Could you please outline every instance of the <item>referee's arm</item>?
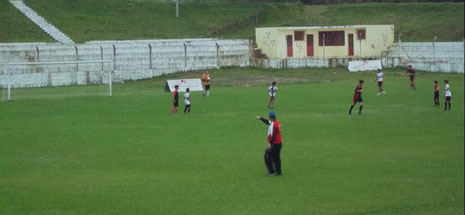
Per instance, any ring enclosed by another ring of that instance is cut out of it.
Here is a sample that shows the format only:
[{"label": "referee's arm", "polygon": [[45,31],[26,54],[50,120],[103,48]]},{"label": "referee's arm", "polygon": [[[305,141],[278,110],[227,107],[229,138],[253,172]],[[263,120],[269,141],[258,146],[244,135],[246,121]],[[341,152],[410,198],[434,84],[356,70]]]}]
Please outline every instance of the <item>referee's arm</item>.
[{"label": "referee's arm", "polygon": [[263,122],[267,125],[271,125],[270,124],[269,120],[266,119],[259,116],[257,116],[257,120],[261,120]]}]

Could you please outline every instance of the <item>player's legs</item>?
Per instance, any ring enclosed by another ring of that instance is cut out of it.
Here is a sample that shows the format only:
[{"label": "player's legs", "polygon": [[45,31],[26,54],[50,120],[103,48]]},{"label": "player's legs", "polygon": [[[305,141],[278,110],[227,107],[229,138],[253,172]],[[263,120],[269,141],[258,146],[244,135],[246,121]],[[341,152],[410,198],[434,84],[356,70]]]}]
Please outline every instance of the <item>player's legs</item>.
[{"label": "player's legs", "polygon": [[377,93],[378,97],[381,93],[382,91],[382,82],[380,81],[378,81],[378,95]]},{"label": "player's legs", "polygon": [[280,153],[282,145],[283,144],[274,144],[272,148],[271,147],[271,152],[272,160],[274,164],[275,170],[276,168],[276,173],[279,175],[281,175],[281,166]]},{"label": "player's legs", "polygon": [[350,116],[353,109],[356,104],[356,101],[355,98],[351,106],[350,105],[349,114]]},{"label": "player's legs", "polygon": [[208,97],[209,96],[210,86],[211,85],[207,85],[205,86],[206,92],[206,96]]},{"label": "player's legs", "polygon": [[362,112],[363,106],[363,101],[359,103],[359,113],[361,116]]},{"label": "player's legs", "polygon": [[270,96],[269,107],[269,108],[273,108],[274,102],[274,96]]},{"label": "player's legs", "polygon": [[451,97],[446,97],[445,100],[445,104],[444,111],[448,110],[449,112],[451,108],[451,101],[450,103]]},{"label": "player's legs", "polygon": [[273,160],[271,155],[271,151],[270,149],[266,149],[265,152],[264,158],[265,160],[265,164],[267,168],[269,174],[271,174],[275,173],[275,171],[273,165]]},{"label": "player's legs", "polygon": [[449,97],[448,108],[449,112],[451,108],[451,104],[450,99]]},{"label": "player's legs", "polygon": [[176,114],[177,114],[178,104],[178,102],[176,102],[175,104],[174,102],[173,109],[173,113]]},{"label": "player's legs", "polygon": [[411,90],[416,91],[416,87],[414,83],[414,79],[416,78],[411,76],[410,81]]}]

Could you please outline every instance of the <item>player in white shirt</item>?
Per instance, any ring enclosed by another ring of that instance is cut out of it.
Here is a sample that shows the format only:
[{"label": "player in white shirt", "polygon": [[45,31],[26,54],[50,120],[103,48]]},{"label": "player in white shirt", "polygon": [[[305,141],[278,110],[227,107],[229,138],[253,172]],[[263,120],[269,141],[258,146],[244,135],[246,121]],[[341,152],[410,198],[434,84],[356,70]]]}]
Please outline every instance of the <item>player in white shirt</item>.
[{"label": "player in white shirt", "polygon": [[188,88],[187,87],[186,92],[184,95],[184,100],[185,106],[184,113],[185,115],[187,110],[187,113],[190,113],[191,108],[190,101],[190,89]]},{"label": "player in white shirt", "polygon": [[380,70],[382,69],[377,69],[376,79],[378,84],[378,94],[377,94],[378,96],[382,94],[381,93],[385,94],[385,92],[383,88],[384,77],[384,73]]},{"label": "player in white shirt", "polygon": [[276,82],[272,82],[272,85],[268,88],[270,99],[268,107],[271,108],[275,107],[274,106],[274,102],[276,94],[276,92],[278,89],[277,85],[276,87]]},{"label": "player in white shirt", "polygon": [[444,111],[450,111],[451,107],[451,94],[450,87],[448,81],[449,80],[444,80],[445,90],[445,106]]}]

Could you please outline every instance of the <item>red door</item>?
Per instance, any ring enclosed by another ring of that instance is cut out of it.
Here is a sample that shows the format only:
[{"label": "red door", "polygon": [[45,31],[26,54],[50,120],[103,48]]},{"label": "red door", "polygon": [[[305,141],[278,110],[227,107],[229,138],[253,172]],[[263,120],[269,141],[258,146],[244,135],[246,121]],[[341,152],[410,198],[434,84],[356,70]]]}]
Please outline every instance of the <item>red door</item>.
[{"label": "red door", "polygon": [[313,39],[313,35],[307,35],[307,56],[314,56],[314,46],[313,48],[314,43]]},{"label": "red door", "polygon": [[288,35],[286,36],[287,46],[287,57],[292,57],[293,55],[293,48],[292,35]]},{"label": "red door", "polygon": [[352,34],[348,34],[349,52],[349,56],[354,56],[354,35]]}]

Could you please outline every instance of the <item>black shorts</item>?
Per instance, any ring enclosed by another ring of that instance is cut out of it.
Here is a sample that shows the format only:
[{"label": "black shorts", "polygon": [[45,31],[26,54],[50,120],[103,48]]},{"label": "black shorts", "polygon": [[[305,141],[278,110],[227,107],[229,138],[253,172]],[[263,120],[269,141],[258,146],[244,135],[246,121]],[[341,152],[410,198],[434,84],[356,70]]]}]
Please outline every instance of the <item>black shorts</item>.
[{"label": "black shorts", "polygon": [[434,94],[434,99],[435,101],[439,100],[439,94],[440,93],[436,92]]},{"label": "black shorts", "polygon": [[357,96],[359,97],[354,97],[353,102],[354,103],[359,102],[363,102],[363,100],[361,96]]},{"label": "black shorts", "polygon": [[415,78],[415,75],[410,75],[410,81],[413,82]]},{"label": "black shorts", "polygon": [[190,103],[189,105],[185,105],[186,108],[190,108],[191,107]]},{"label": "black shorts", "polygon": [[446,96],[445,99],[445,100],[449,102],[450,100],[451,102],[451,97],[450,96]]},{"label": "black shorts", "polygon": [[383,84],[383,81],[378,81],[378,85],[380,88]]},{"label": "black shorts", "polygon": [[178,107],[178,102],[174,102],[173,105],[174,107]]},{"label": "black shorts", "polygon": [[209,90],[210,89],[210,85],[205,85],[205,90]]}]

